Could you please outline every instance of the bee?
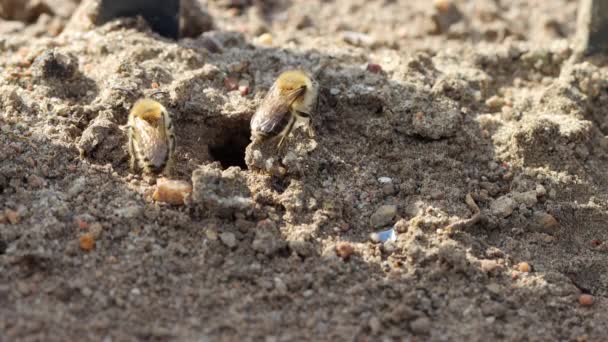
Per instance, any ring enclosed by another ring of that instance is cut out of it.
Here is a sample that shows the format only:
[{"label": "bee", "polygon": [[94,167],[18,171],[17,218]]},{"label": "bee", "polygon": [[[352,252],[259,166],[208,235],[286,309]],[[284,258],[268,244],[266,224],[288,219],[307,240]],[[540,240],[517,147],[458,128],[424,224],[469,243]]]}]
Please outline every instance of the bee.
[{"label": "bee", "polygon": [[290,70],[281,73],[272,86],[262,103],[253,116],[250,124],[253,137],[257,139],[263,139],[276,136],[281,138],[278,144],[279,149],[296,124],[306,126],[310,138],[314,137],[314,132],[311,120],[311,115],[316,104],[319,90],[318,84],[313,77],[304,71],[300,70]]},{"label": "bee", "polygon": [[158,174],[165,171],[172,166],[175,143],[175,136],[170,115],[164,106],[156,101],[149,99],[143,99],[136,102],[133,106],[130,112],[128,122],[128,127],[130,163],[130,168],[133,173],[136,169],[136,167],[140,167],[145,173]]}]

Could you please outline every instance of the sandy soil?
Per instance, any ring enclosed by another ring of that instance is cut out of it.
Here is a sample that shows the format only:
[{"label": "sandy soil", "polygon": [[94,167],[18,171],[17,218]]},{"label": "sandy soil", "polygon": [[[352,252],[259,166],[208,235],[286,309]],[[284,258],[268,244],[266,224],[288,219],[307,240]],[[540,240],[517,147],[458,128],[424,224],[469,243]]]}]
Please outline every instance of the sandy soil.
[{"label": "sandy soil", "polygon": [[[124,19],[90,28],[91,9],[68,0],[2,1],[0,50],[0,341],[136,340],[223,341],[374,340],[489,341],[602,341],[608,332],[608,118],[608,69],[603,59],[582,60],[571,51],[577,3],[572,0],[537,1],[461,0],[433,2],[376,0],[207,1],[185,18],[182,32],[190,37],[171,42],[150,31],[142,20]],[[177,133],[176,178],[192,182],[194,191],[182,207],[153,202],[154,179],[129,173],[124,126],[130,106],[143,96],[153,96],[173,112]],[[297,129],[280,152],[269,142],[249,144],[249,120],[276,76],[283,70],[296,67],[315,72],[320,66],[321,101],[314,117],[315,139]],[[372,242],[370,234],[392,227],[397,231],[396,241]],[[80,243],[83,236],[93,237],[94,248],[87,252]]]}]

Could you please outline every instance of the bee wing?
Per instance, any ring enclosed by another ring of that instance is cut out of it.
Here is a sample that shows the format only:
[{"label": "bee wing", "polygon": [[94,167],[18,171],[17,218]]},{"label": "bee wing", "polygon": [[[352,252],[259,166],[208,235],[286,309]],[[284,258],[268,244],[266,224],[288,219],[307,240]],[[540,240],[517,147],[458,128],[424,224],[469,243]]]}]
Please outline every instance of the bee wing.
[{"label": "bee wing", "polygon": [[278,134],[284,127],[287,122],[288,117],[287,115],[293,102],[304,93],[305,88],[303,87],[296,89],[286,94],[281,94],[280,89],[274,84],[253,117],[251,123],[251,130],[266,134]]},{"label": "bee wing", "polygon": [[155,166],[159,167],[165,164],[168,156],[168,148],[166,140],[166,135],[161,126],[159,127],[154,127],[144,120],[136,117],[134,120],[134,128],[137,133],[137,146],[140,153],[146,163]]}]

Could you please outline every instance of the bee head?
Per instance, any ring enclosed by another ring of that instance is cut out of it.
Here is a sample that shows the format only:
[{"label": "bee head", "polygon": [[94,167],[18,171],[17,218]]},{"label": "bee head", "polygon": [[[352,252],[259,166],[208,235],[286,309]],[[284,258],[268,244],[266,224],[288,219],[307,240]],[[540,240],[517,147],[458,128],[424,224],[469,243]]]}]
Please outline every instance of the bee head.
[{"label": "bee head", "polygon": [[148,99],[144,99],[136,102],[133,107],[131,111],[131,115],[140,118],[144,120],[154,127],[157,127],[161,122],[163,117],[164,107],[159,103],[153,100]]},{"label": "bee head", "polygon": [[303,71],[299,70],[291,70],[283,72],[278,78],[277,81],[277,85],[281,92],[286,93],[302,88],[311,88],[312,84],[311,78]]}]

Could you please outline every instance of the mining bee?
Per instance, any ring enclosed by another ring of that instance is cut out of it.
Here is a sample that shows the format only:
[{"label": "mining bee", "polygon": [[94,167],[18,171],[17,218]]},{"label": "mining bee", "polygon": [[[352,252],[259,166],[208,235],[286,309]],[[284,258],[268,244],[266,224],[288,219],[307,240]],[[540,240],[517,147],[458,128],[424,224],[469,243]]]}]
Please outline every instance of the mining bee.
[{"label": "mining bee", "polygon": [[317,102],[317,98],[319,89],[318,84],[309,74],[301,70],[290,70],[282,73],[274,83],[258,109],[253,116],[250,124],[253,137],[257,139],[262,139],[277,136],[281,138],[278,144],[279,149],[282,146],[285,139],[289,135],[295,124],[302,124],[306,126],[309,136],[314,138],[314,132],[311,120],[312,111]]},{"label": "mining bee", "polygon": [[169,113],[164,106],[156,101],[149,99],[143,99],[136,102],[133,106],[129,114],[128,125],[130,164],[131,171],[134,172],[138,166],[146,173],[157,174],[167,171],[172,166],[175,143],[175,137],[172,122]]}]

